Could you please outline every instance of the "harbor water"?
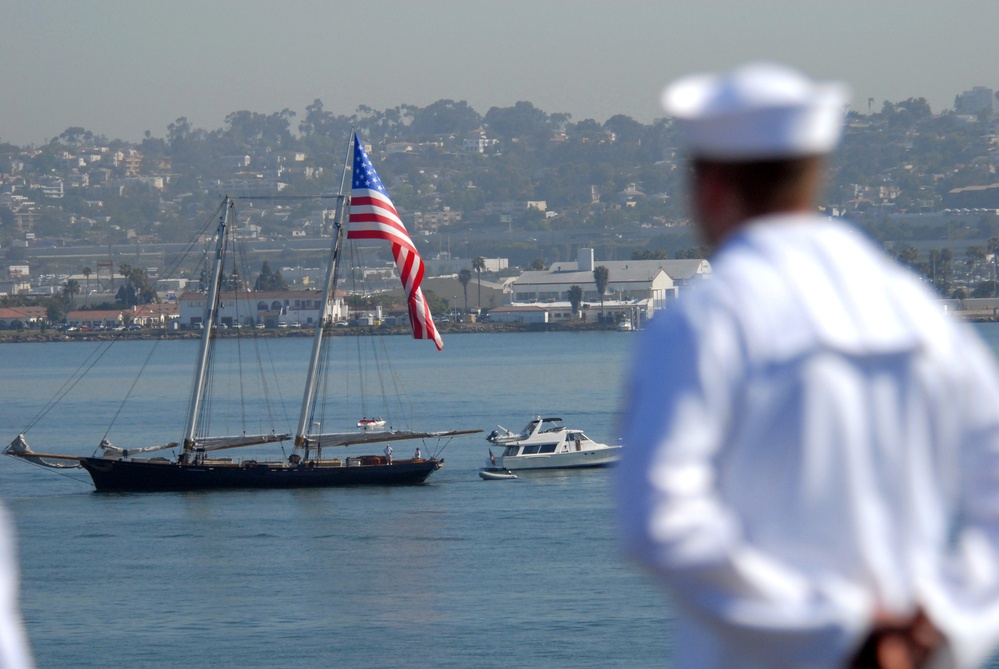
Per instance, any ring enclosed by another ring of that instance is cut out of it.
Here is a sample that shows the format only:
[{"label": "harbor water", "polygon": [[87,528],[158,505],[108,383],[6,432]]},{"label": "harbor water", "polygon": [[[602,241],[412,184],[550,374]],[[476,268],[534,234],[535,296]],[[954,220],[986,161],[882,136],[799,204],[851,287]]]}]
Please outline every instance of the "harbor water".
[{"label": "harbor water", "polygon": [[[22,576],[22,608],[38,667],[60,667],[660,667],[668,654],[669,610],[659,592],[620,558],[614,544],[609,470],[523,474],[515,481],[482,481],[476,473],[488,456],[485,434],[500,424],[517,431],[535,414],[558,415],[597,441],[614,440],[622,374],[633,333],[452,334],[438,353],[431,343],[397,336],[378,338],[393,357],[394,379],[403,392],[412,428],[476,428],[486,432],[453,440],[441,454],[446,466],[419,487],[141,494],[97,494],[82,471],[43,470],[11,458],[0,459],[2,496],[18,528]],[[83,381],[26,435],[35,451],[90,455],[118,411],[112,442],[124,448],[180,439],[196,342],[161,342],[156,358],[147,359],[151,342],[125,342],[113,348],[115,371],[95,371],[98,381],[85,389]],[[0,348],[4,400],[0,405],[0,432],[13,438],[76,370],[96,343],[11,344]],[[290,406],[297,403],[310,343],[290,337],[268,343],[278,381],[271,391]],[[145,365],[156,379],[156,386],[120,410],[133,370]],[[408,457],[416,442],[396,442],[395,457]]]},{"label": "harbor water", "polygon": [[[598,441],[614,442],[623,373],[636,335],[616,332],[554,333],[448,335],[443,352],[404,337],[364,337],[385,347],[394,359],[394,376],[368,385],[399,385],[413,429],[476,428],[485,432],[455,439],[442,451],[446,466],[418,487],[139,494],[96,494],[83,471],[43,470],[12,458],[0,458],[0,491],[18,530],[23,614],[39,668],[176,667],[202,668],[423,667],[641,668],[669,667],[671,612],[661,592],[622,558],[614,543],[610,470],[524,473],[515,481],[482,481],[476,473],[489,455],[485,435],[499,424],[517,431],[534,415],[557,415]],[[196,341],[168,341],[150,357],[151,342],[124,342],[113,349],[113,371],[97,371],[94,385],[80,383],[27,434],[35,451],[91,455],[117,412],[113,442],[124,448],[180,439]],[[0,348],[3,401],[0,406],[0,434],[13,438],[79,367],[96,343],[9,344]],[[309,344],[307,339],[287,338],[267,344],[276,378],[269,390],[294,420]],[[128,386],[129,373],[145,365],[156,381],[148,390]],[[994,350],[999,351],[999,324],[976,326]],[[396,442],[395,457],[408,457],[416,442]]]}]

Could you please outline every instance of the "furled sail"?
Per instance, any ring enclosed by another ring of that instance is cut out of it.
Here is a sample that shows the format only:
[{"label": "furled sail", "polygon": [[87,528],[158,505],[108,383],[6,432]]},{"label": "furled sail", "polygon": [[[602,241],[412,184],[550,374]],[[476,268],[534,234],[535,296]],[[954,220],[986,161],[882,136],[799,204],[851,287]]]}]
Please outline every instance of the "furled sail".
[{"label": "furled sail", "polygon": [[104,453],[103,457],[109,459],[115,459],[126,458],[137,454],[169,449],[175,448],[178,446],[177,442],[171,442],[166,444],[128,449],[122,449],[114,445],[105,437],[98,446]]},{"label": "furled sail", "polygon": [[[210,451],[242,447],[277,442],[290,439],[290,434],[276,434],[272,433],[260,435],[240,435],[202,438],[195,441],[195,450]],[[131,457],[137,454],[177,448],[179,445],[176,441],[165,444],[137,448],[123,449],[116,446],[105,438],[99,446],[104,453],[103,458],[118,459]]]},{"label": "furled sail", "polygon": [[211,451],[277,442],[284,441],[291,438],[291,434],[273,434],[253,435],[243,435],[212,437],[202,438],[195,441],[196,448],[206,451]]},{"label": "furled sail", "polygon": [[482,430],[474,430],[422,431],[400,430],[393,430],[374,432],[348,432],[308,435],[309,446],[330,447],[345,446],[381,442],[428,438],[437,438],[477,433]]},{"label": "furled sail", "polygon": [[[37,454],[31,450],[22,433],[17,436],[8,446],[3,453],[18,457],[43,467],[60,469],[65,468],[77,468],[81,467],[79,456],[72,456],[49,454]],[[50,460],[59,460],[72,461],[72,464],[65,464],[54,462]]]}]

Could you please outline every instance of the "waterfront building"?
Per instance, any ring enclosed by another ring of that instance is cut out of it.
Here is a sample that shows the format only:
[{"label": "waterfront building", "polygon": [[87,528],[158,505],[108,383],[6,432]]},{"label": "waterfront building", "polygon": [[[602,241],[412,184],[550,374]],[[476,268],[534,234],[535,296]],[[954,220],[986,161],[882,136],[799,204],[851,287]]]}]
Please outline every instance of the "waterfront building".
[{"label": "waterfront building", "polygon": [[[239,292],[225,295],[217,321],[229,328],[238,323],[242,326],[263,324],[268,327],[279,327],[297,324],[301,326],[314,326],[318,321],[322,298],[321,291],[306,290],[302,291],[273,291]],[[207,295],[199,292],[186,292],[179,297],[179,321],[183,327],[195,327],[202,322]],[[345,306],[339,296],[332,308],[332,317],[337,320],[346,316]]]},{"label": "waterfront building", "polygon": [[[581,313],[585,314],[592,310],[601,310],[615,318],[651,318],[653,314],[678,297],[681,287],[709,275],[711,271],[710,263],[704,259],[660,260],[595,261],[593,248],[581,248],[576,262],[555,262],[548,270],[526,271],[512,283],[511,306],[535,304],[548,305],[552,321],[569,320],[572,316],[564,317],[570,298],[569,292],[573,285],[583,289]],[[601,309],[594,273],[597,266],[608,268],[608,280]]]}]

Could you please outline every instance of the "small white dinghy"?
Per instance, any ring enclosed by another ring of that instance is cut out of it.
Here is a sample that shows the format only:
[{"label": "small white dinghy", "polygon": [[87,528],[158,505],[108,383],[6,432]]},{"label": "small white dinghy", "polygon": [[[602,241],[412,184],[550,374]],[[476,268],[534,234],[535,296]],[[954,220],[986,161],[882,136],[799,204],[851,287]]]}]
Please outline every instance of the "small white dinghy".
[{"label": "small white dinghy", "polygon": [[485,468],[479,470],[479,476],[484,480],[500,480],[517,479],[518,477],[509,470],[497,468]]},{"label": "small white dinghy", "polygon": [[369,418],[365,417],[357,422],[357,427],[363,430],[379,430],[385,427],[386,421],[381,418]]}]

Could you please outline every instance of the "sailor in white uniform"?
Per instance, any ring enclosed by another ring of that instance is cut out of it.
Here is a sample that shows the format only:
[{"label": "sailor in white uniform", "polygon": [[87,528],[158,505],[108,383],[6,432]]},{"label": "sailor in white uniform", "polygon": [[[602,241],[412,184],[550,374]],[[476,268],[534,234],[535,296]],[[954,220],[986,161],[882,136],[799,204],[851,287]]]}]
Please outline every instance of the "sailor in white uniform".
[{"label": "sailor in white uniform", "polygon": [[34,665],[22,621],[18,601],[19,584],[16,552],[14,536],[6,511],[0,507],[0,669],[31,669]]},{"label": "sailor in white uniform", "polygon": [[630,372],[622,421],[624,450],[617,473],[618,523],[624,548],[668,589],[677,608],[673,668],[979,667],[992,655],[999,639],[999,383],[993,357],[967,326],[948,320],[933,294],[848,225],[813,213],[825,156],[839,143],[846,94],[842,86],[814,82],[780,65],[750,64],[728,74],[687,77],[665,89],[663,103],[676,122],[692,164],[691,197],[701,232],[716,248],[711,275],[654,318],[640,340]]}]

